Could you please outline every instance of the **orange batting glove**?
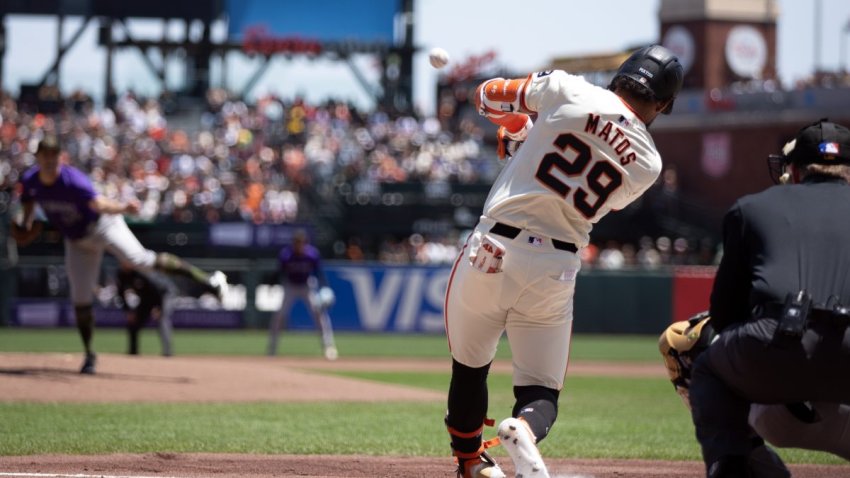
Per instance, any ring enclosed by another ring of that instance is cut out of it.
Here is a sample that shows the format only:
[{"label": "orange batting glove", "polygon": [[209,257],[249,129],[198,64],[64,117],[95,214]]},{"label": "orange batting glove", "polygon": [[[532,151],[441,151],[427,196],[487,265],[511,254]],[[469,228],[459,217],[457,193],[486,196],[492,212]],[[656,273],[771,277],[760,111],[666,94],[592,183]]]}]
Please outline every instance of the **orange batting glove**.
[{"label": "orange batting glove", "polygon": [[515,128],[517,123],[516,119],[524,119],[522,126],[512,131],[508,126],[500,126],[497,132],[497,154],[499,159],[503,160],[509,157],[513,157],[527,137],[528,133],[533,126],[531,119],[527,115],[521,114],[512,114],[511,116],[522,118],[515,118],[511,125]]}]

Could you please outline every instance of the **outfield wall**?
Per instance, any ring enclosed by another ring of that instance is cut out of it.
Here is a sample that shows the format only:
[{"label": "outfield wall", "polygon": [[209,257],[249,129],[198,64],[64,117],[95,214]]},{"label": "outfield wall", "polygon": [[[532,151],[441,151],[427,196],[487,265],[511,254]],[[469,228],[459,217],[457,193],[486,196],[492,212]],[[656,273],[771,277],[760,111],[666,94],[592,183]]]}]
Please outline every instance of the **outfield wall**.
[{"label": "outfield wall", "polygon": [[[680,267],[651,271],[584,271],[579,274],[576,290],[574,331],[581,333],[604,333],[653,334],[674,320],[682,320],[707,307],[714,268]],[[414,333],[443,333],[443,299],[450,272],[447,266],[394,266],[375,264],[331,263],[326,264],[326,274],[336,296],[336,302],[330,310],[335,329],[343,331]],[[271,283],[274,263],[270,261],[234,261],[217,265],[207,260],[206,269],[223,268],[234,283],[222,309],[214,300],[180,299],[173,319],[175,327],[196,328],[264,328],[282,300],[283,290],[279,285]],[[62,292],[55,297],[27,297],[22,288],[11,288],[17,295],[11,299],[7,312],[8,323],[18,326],[54,327],[73,325],[73,313]],[[124,317],[121,311],[104,302],[95,315],[100,326],[123,326]],[[291,329],[308,329],[314,327],[303,304],[297,304],[288,325]],[[47,267],[50,260],[22,267]]]}]

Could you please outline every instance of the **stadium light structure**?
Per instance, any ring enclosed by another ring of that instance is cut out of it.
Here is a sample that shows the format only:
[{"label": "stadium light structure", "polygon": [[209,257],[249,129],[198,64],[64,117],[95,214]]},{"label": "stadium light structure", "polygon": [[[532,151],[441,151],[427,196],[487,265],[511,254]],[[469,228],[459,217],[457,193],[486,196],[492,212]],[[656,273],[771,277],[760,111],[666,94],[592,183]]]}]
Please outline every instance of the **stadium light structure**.
[{"label": "stadium light structure", "polygon": [[[414,24],[413,20],[414,0],[384,0],[383,5],[399,5],[395,14],[405,17],[403,32],[394,40],[372,36],[365,29],[360,37],[342,38],[319,34],[312,38],[298,38],[285,29],[276,33],[249,29],[245,38],[231,37],[224,41],[214,41],[211,37],[212,23],[227,18],[228,24],[234,20],[228,16],[228,6],[239,7],[243,2],[220,0],[127,0],[123,2],[108,0],[0,0],[0,81],[3,73],[3,60],[6,50],[4,17],[16,14],[52,16],[57,19],[57,43],[53,61],[37,83],[25,86],[28,92],[39,92],[48,87],[56,91],[60,81],[61,65],[65,56],[74,46],[91,23],[98,23],[98,45],[106,50],[105,86],[106,102],[115,94],[113,82],[113,55],[116,50],[133,49],[138,51],[144,64],[159,82],[163,91],[167,90],[165,60],[156,61],[148,53],[158,51],[163,59],[175,52],[183,52],[188,73],[184,93],[201,99],[210,85],[210,60],[216,57],[224,58],[230,51],[260,57],[263,61],[241,90],[242,96],[246,96],[267,70],[271,59],[276,56],[316,58],[321,57],[347,65],[362,88],[379,103],[402,112],[412,108],[413,56],[417,49],[413,42]],[[187,24],[185,38],[171,39],[164,34],[159,39],[142,39],[132,34],[127,22],[133,18],[160,19],[165,21],[180,20]],[[380,84],[371,84],[351,59],[358,54],[376,55],[383,67]],[[70,16],[83,18],[82,22],[68,40],[64,40],[64,22]],[[284,8],[300,5],[302,12],[316,12],[315,0],[298,0]],[[200,21],[203,27],[200,38],[190,38],[189,27]],[[281,3],[265,0],[268,8],[280,8]]]},{"label": "stadium light structure", "polygon": [[848,72],[847,67],[847,38],[850,33],[850,18],[844,25],[841,30],[841,36],[839,45],[840,51],[840,64],[841,72],[845,74]]}]

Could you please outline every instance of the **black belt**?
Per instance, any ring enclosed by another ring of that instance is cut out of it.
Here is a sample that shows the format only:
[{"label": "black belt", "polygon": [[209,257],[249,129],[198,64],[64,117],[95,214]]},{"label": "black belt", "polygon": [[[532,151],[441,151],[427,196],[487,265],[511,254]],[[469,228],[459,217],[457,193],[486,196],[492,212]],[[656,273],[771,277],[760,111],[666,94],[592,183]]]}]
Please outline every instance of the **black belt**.
[{"label": "black belt", "polygon": [[[516,238],[522,230],[519,228],[498,222],[490,228],[489,232],[498,235],[512,239]],[[554,248],[565,251],[575,253],[578,251],[578,247],[571,243],[555,239],[551,239]]]},{"label": "black belt", "polygon": [[[808,315],[809,322],[829,322],[841,325],[846,325],[850,324],[850,308],[843,307],[836,309],[829,309],[816,307],[812,307]],[[778,319],[782,316],[784,309],[784,303],[770,302],[757,306],[760,310],[755,314],[757,318],[773,318]]]}]

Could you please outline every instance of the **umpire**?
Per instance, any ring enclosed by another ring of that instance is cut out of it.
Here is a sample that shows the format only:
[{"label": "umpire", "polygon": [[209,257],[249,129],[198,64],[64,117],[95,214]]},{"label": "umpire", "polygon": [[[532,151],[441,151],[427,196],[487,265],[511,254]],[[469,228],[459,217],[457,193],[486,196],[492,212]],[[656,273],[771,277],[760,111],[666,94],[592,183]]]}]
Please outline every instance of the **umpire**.
[{"label": "umpire", "polygon": [[769,158],[779,167],[781,185],[739,199],[725,216],[723,226],[724,254],[718,269],[711,296],[710,312],[714,326],[721,335],[695,362],[690,391],[693,418],[709,478],[756,476],[746,463],[753,446],[747,419],[751,403],[769,404],[814,401],[850,403],[850,289],[850,129],[823,119],[800,130],[794,139],[784,146],[782,155]]}]

